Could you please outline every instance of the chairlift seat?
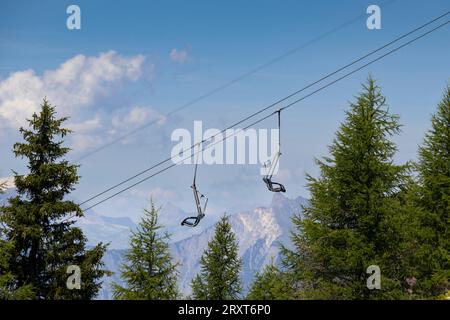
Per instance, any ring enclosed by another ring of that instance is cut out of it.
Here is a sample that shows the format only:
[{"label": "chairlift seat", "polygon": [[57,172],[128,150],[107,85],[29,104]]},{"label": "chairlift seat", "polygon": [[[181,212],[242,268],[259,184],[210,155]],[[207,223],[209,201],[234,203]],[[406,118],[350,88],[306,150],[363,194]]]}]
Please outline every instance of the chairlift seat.
[{"label": "chairlift seat", "polygon": [[188,217],[183,220],[181,224],[182,226],[195,227],[197,226],[200,221],[205,215],[203,215],[205,214],[194,217]]},{"label": "chairlift seat", "polygon": [[263,178],[263,180],[266,184],[267,187],[269,191],[276,192],[286,192],[286,190],[284,186],[280,183],[275,182],[271,181],[271,178],[267,177],[267,176]]}]

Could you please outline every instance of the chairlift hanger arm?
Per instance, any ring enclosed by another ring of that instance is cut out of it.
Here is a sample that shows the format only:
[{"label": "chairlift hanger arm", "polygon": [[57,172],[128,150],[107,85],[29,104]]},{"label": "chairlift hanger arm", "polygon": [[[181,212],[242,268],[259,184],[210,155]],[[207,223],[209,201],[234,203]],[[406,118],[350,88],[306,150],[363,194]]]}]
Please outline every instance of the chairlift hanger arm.
[{"label": "chairlift hanger arm", "polygon": [[272,177],[279,163],[280,158],[281,154],[281,112],[283,109],[281,108],[276,111],[277,114],[279,138],[278,145],[278,150],[274,157],[272,161],[270,161],[270,166],[266,172],[266,175],[262,178],[265,183],[269,191],[276,192],[286,192],[286,190],[284,186],[280,183],[274,182],[272,181]]},{"label": "chairlift hanger arm", "polygon": [[[193,191],[196,208],[197,212],[197,216],[195,217],[188,217],[183,220],[181,224],[183,226],[193,227],[197,226],[200,221],[205,215],[206,207],[208,202],[208,198],[197,190],[196,181],[197,172],[198,166],[198,159],[200,152],[199,152],[196,159],[194,172],[193,183],[191,187]],[[205,199],[205,203],[202,209],[201,200],[203,198]]]}]

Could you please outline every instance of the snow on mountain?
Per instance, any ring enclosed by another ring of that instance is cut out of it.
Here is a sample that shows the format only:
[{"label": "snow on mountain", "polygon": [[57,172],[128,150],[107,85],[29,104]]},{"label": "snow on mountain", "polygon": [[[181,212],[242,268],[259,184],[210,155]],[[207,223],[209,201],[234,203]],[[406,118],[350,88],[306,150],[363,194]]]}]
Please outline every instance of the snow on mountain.
[{"label": "snow on mountain", "polygon": [[75,225],[81,228],[88,240],[88,245],[95,245],[101,242],[109,244],[108,248],[113,249],[124,249],[128,248],[129,237],[133,228],[135,228],[135,224],[129,217],[118,217],[118,218],[101,215],[93,211],[87,211],[84,216],[77,220]]},{"label": "snow on mountain", "polygon": [[[303,198],[289,199],[280,194],[275,194],[270,207],[262,207],[256,208],[250,211],[241,212],[230,216],[230,223],[239,243],[239,254],[242,258],[243,262],[242,279],[244,290],[246,291],[256,272],[261,271],[265,265],[273,261],[278,263],[280,243],[289,246],[290,242],[289,235],[292,226],[291,219],[294,214],[301,212],[301,205],[307,205],[307,200]],[[214,225],[199,234],[184,240],[174,243],[171,247],[174,258],[181,264],[180,270],[180,288],[185,295],[190,294],[190,285],[191,279],[200,271],[199,261],[200,257],[207,246],[208,241],[211,239],[214,233]]]},{"label": "snow on mountain", "polygon": [[[307,200],[301,197],[294,199],[289,199],[280,194],[275,194],[270,205],[266,207],[259,207],[249,211],[239,212],[230,216],[230,223],[239,243],[239,254],[243,261],[242,280],[244,292],[246,292],[255,274],[263,269],[265,265],[271,262],[279,262],[279,251],[281,243],[289,247],[290,241],[289,235],[292,227],[291,219],[293,215],[301,213],[301,206],[307,204]],[[180,289],[185,296],[190,295],[190,283],[192,279],[200,270],[199,260],[207,245],[214,233],[214,226],[210,226],[198,234],[194,234],[188,238],[175,242],[171,244],[171,251],[175,261],[179,262]],[[121,283],[120,276],[120,266],[123,262],[124,250],[108,250],[104,260],[108,270],[114,272],[113,277],[105,279],[102,291],[97,298],[102,299],[111,299],[110,285],[111,281]]]}]

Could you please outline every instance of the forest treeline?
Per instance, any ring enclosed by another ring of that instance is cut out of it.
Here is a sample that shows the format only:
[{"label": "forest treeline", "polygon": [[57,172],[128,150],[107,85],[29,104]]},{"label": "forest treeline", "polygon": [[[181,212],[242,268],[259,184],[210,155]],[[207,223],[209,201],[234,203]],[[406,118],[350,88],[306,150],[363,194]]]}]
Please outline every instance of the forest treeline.
[{"label": "forest treeline", "polygon": [[[243,290],[240,276],[242,261],[238,254],[238,244],[227,215],[222,216],[215,227],[215,232],[200,258],[201,270],[192,281],[190,299],[359,299],[450,299],[450,84],[446,87],[414,161],[398,164],[393,160],[398,150],[393,138],[401,133],[401,124],[398,116],[390,112],[380,88],[370,76],[359,94],[350,105],[329,147],[329,155],[315,161],[320,173],[317,177],[307,176],[307,188],[311,196],[309,204],[302,208],[302,215],[294,215],[291,237],[292,245],[281,247],[281,264],[268,264],[261,273],[256,274],[250,288]],[[72,132],[64,128],[65,118],[58,118],[55,107],[44,99],[39,113],[33,115],[27,128],[19,129],[24,140],[13,145],[15,157],[27,159],[28,172],[14,176],[17,194],[0,207],[0,299],[93,299],[100,290],[103,276],[110,274],[101,261],[108,246],[102,243],[87,249],[87,239],[74,223],[84,213],[76,203],[67,199],[80,178],[77,174],[78,167],[64,159],[70,149],[64,146],[64,138]],[[115,283],[113,289],[115,299],[183,299],[178,286],[178,267],[169,250],[169,236],[158,222],[158,210],[153,200],[130,237],[130,242],[121,271],[122,285]],[[71,265],[80,266],[81,288],[67,286],[67,269]],[[369,286],[371,274],[366,271],[375,265],[378,286]]]}]

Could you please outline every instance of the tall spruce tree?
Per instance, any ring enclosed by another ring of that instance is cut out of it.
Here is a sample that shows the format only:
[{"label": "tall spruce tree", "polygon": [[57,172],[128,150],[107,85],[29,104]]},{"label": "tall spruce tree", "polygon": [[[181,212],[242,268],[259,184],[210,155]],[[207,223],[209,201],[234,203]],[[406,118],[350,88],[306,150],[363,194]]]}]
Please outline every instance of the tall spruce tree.
[{"label": "tall spruce tree", "polygon": [[242,290],[240,278],[240,273],[242,266],[242,262],[238,255],[238,244],[235,235],[232,231],[228,216],[224,215],[216,225],[214,237],[209,243],[200,260],[201,270],[199,274],[194,278],[191,284],[193,298],[199,300],[231,300],[239,298]]},{"label": "tall spruce tree", "polygon": [[421,231],[419,237],[421,245],[420,249],[416,251],[418,264],[420,268],[417,286],[427,297],[435,297],[444,294],[450,290],[450,85],[448,85],[444,93],[442,100],[439,104],[436,112],[431,118],[431,128],[426,135],[425,140],[419,151],[419,158],[417,166],[419,177],[419,185],[416,202],[421,210],[420,215],[420,221]]},{"label": "tall spruce tree", "polygon": [[288,300],[293,298],[294,294],[291,285],[289,277],[276,266],[273,264],[268,264],[264,269],[262,273],[256,274],[255,278],[249,290],[247,297],[247,299],[254,300]]},{"label": "tall spruce tree", "polygon": [[[105,274],[101,260],[106,247],[101,243],[89,251],[85,248],[87,240],[80,229],[72,225],[76,222],[67,218],[73,214],[79,218],[84,214],[76,203],[65,198],[72,191],[79,178],[77,174],[77,167],[62,159],[70,149],[62,146],[62,140],[70,131],[61,127],[67,118],[56,119],[56,110],[45,98],[39,114],[34,113],[29,122],[30,129],[20,128],[25,142],[15,144],[13,149],[15,156],[27,159],[29,173],[20,175],[15,173],[15,184],[18,195],[9,199],[7,205],[0,207],[0,227],[8,255],[7,267],[17,289],[25,286],[32,287],[36,299],[92,299],[100,288],[100,279]],[[68,289],[66,285],[68,279],[67,268],[71,265],[77,265],[81,270],[81,289]]]},{"label": "tall spruce tree", "polygon": [[[284,250],[284,265],[289,269],[293,284],[297,291],[296,298],[337,299],[405,298],[405,279],[411,271],[404,257],[408,248],[408,235],[412,232],[409,220],[412,216],[408,208],[402,205],[401,193],[407,182],[408,165],[394,165],[393,158],[397,148],[390,138],[399,133],[400,129],[397,116],[390,114],[380,90],[371,77],[363,87],[363,91],[350,106],[350,110],[346,112],[346,119],[341,125],[332,144],[329,148],[330,156],[316,161],[321,173],[319,178],[307,177],[311,196],[310,205],[304,208],[304,220],[297,216],[293,220],[296,229],[292,237],[296,250]],[[367,268],[371,265],[378,265],[381,270],[381,290],[367,288]]]},{"label": "tall spruce tree", "polygon": [[158,211],[155,207],[152,200],[150,210],[144,210],[144,216],[139,224],[138,229],[134,231],[130,239],[130,248],[125,256],[126,263],[122,265],[121,276],[125,282],[125,287],[118,284],[113,284],[114,297],[117,299],[130,300],[162,300],[177,299],[179,295],[177,283],[178,273],[177,269],[178,265],[173,263],[168,244],[169,237],[168,233],[161,232],[162,227],[158,222]]}]

